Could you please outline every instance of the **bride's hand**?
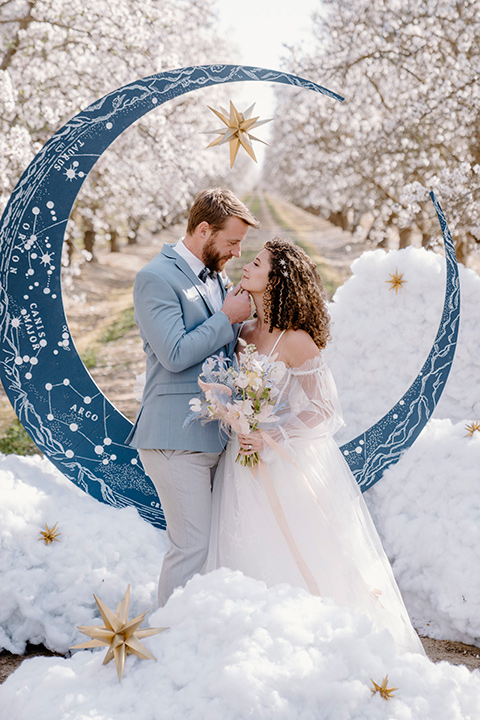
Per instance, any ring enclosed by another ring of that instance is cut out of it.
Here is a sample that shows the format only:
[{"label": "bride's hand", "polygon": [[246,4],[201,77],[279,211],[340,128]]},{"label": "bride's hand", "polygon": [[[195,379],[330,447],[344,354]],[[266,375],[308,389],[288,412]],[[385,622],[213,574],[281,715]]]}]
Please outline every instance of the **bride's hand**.
[{"label": "bride's hand", "polygon": [[255,431],[248,434],[239,434],[238,436],[240,447],[240,453],[246,455],[262,451],[264,447],[264,443],[260,433],[261,432]]}]

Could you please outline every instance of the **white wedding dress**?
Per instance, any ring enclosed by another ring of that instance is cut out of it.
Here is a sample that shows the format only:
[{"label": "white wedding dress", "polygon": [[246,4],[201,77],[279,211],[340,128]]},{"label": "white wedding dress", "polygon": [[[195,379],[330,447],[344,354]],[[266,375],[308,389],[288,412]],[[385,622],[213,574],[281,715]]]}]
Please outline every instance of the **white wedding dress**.
[{"label": "white wedding dress", "polygon": [[362,612],[369,616],[376,630],[389,630],[399,650],[424,653],[423,647],[412,626],[388,561],[358,485],[332,436],[343,423],[335,385],[331,374],[322,357],[318,357],[297,368],[288,368],[281,362],[284,371],[276,413],[281,419],[274,425],[263,425],[271,443],[260,454],[261,462],[251,469],[235,462],[239,448],[237,434],[232,436],[218,466],[214,481],[211,538],[205,571],[226,567],[265,582],[269,587],[282,582],[304,588],[316,595],[334,600],[339,604]]}]

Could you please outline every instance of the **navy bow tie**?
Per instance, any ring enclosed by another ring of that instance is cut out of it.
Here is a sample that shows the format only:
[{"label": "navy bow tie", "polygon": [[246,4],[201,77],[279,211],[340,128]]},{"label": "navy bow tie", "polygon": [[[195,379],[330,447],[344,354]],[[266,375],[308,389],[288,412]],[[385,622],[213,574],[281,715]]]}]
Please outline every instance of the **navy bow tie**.
[{"label": "navy bow tie", "polygon": [[199,272],[198,276],[201,281],[205,283],[208,277],[209,278],[216,279],[218,275],[219,274],[215,271],[207,267],[205,267]]}]

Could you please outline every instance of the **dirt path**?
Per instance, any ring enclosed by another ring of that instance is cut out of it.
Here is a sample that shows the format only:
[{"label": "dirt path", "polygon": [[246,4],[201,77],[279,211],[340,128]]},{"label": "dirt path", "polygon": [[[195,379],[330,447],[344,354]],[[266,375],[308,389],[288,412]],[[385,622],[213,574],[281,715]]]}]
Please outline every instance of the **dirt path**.
[{"label": "dirt path", "polygon": [[[164,242],[175,242],[184,232],[184,224],[163,231],[155,238],[143,238],[139,244],[122,247],[120,253],[110,253],[104,247],[97,250],[97,262],[83,266],[81,275],[74,279],[73,288],[63,297],[69,324],[77,349],[90,366],[89,370],[96,383],[119,410],[131,420],[135,418],[138,406],[134,391],[135,376],[144,370],[144,355],[136,326],[132,322],[132,289],[136,272],[159,252]],[[350,277],[350,263],[370,246],[354,241],[350,234],[288,203],[259,192],[246,198],[246,202],[263,225],[258,231],[250,231],[243,245],[242,259],[229,262],[228,271],[234,283],[240,279],[242,266],[254,257],[265,241],[277,235],[294,239],[307,251],[317,264],[328,292],[332,295],[336,287]],[[428,655],[433,661],[447,660],[452,663],[466,665],[469,669],[480,668],[480,648],[449,641],[436,641],[424,637],[423,642]],[[25,659],[3,651],[0,655],[0,683]],[[2,389],[0,393],[0,435],[15,416]],[[51,654],[43,648],[30,647],[26,656],[37,654]]]}]

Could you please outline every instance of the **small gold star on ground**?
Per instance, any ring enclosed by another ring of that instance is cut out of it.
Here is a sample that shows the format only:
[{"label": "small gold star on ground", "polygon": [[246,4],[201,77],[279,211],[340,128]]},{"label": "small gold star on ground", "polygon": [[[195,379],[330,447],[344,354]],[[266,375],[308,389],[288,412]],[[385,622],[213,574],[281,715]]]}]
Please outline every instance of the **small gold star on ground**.
[{"label": "small gold star on ground", "polygon": [[251,117],[255,103],[250,106],[244,113],[238,111],[231,100],[230,102],[230,113],[221,107],[219,111],[209,106],[210,110],[225,124],[226,128],[209,131],[205,134],[215,133],[220,135],[206,147],[209,148],[229,142],[230,146],[230,167],[232,168],[238,152],[239,148],[243,147],[253,160],[257,162],[255,154],[252,145],[252,141],[257,141],[267,145],[267,143],[250,134],[251,130],[272,121],[269,119],[258,122],[259,116],[255,117]]},{"label": "small gold star on ground", "polygon": [[40,534],[39,540],[44,540],[45,544],[48,545],[54,541],[61,542],[57,537],[62,534],[57,531],[57,523],[50,529],[46,523],[45,526],[45,531],[41,531]]},{"label": "small gold star on ground", "polygon": [[156,659],[150,651],[140,642],[140,638],[154,635],[168,629],[164,628],[137,629],[143,621],[147,611],[128,622],[128,616],[130,597],[130,584],[122,601],[118,603],[116,613],[111,610],[95,595],[94,596],[105,626],[78,626],[78,630],[94,639],[85,643],[74,645],[72,649],[92,648],[106,646],[108,650],[103,661],[105,665],[114,658],[119,681],[121,681],[124,672],[126,657],[129,653],[143,659]]},{"label": "small gold star on ground", "polygon": [[467,430],[467,433],[465,437],[473,436],[473,435],[476,431],[480,432],[480,421],[477,420],[465,426],[465,430]]},{"label": "small gold star on ground", "polygon": [[381,697],[387,700],[393,697],[397,697],[392,693],[399,688],[394,687],[387,688],[388,682],[388,674],[382,681],[381,685],[378,685],[372,678],[371,681],[373,684],[373,688],[370,688],[373,695],[379,692]]},{"label": "small gold star on ground", "polygon": [[394,289],[397,295],[399,289],[402,288],[403,284],[407,282],[406,280],[403,280],[403,274],[399,274],[397,267],[394,274],[389,273],[391,279],[384,282],[391,284],[390,290]]}]

